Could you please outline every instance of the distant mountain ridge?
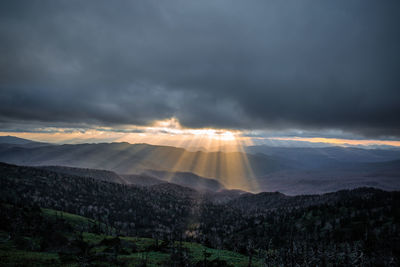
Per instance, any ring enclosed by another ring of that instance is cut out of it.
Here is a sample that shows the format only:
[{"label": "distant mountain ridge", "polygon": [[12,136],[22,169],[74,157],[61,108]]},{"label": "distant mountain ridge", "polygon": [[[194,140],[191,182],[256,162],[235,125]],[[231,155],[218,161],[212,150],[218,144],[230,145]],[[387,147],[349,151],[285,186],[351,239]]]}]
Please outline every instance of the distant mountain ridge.
[{"label": "distant mountain ridge", "polygon": [[16,137],[14,136],[0,136],[0,143],[13,144],[19,144],[19,145],[23,144],[34,143],[35,141],[30,140]]},{"label": "distant mountain ridge", "polygon": [[290,195],[323,193],[366,186],[380,188],[386,190],[400,190],[400,150],[389,150],[334,147],[316,148],[298,148],[255,146],[246,148],[247,153],[190,151],[181,148],[143,144],[115,143],[102,143],[98,144],[54,145],[41,145],[37,147],[29,147],[22,145],[0,144],[0,161],[14,164],[36,166],[68,166],[77,168],[100,169],[114,172],[119,178],[112,178],[118,182],[136,184],[147,186],[168,182],[179,184],[201,190],[219,191],[225,189],[239,189],[252,192],[271,191],[278,191]]},{"label": "distant mountain ridge", "polygon": [[369,149],[349,147],[344,147],[334,146],[317,148],[297,147],[290,148],[286,147],[275,147],[260,145],[258,146],[249,146],[245,148],[245,152],[255,154],[260,153],[271,156],[277,156],[292,160],[313,168],[316,167],[327,167],[332,166],[336,167],[340,164],[348,162],[359,163],[382,162],[387,161],[400,160],[400,149]]},{"label": "distant mountain ridge", "polygon": [[[32,149],[21,147],[11,147],[0,144],[0,161],[15,164],[27,165],[62,166],[68,166],[81,168],[104,169],[116,172],[122,174],[140,174],[147,170],[152,170],[172,172],[190,172],[199,176],[217,179],[223,184],[221,181],[235,178],[244,180],[237,186],[245,186],[247,182],[246,180],[253,173],[260,175],[271,173],[278,170],[291,169],[294,165],[289,161],[280,158],[267,156],[262,154],[258,155],[253,155],[237,152],[223,153],[225,152],[191,152],[181,148],[166,146],[157,146],[145,144],[113,143],[102,143],[98,144],[87,144],[44,146]],[[244,163],[249,161],[249,166]]]},{"label": "distant mountain ridge", "polygon": [[17,137],[8,135],[9,136],[0,136],[0,144],[6,144],[12,146],[34,147],[37,147],[50,145],[52,144],[41,142],[39,142],[27,139]]}]

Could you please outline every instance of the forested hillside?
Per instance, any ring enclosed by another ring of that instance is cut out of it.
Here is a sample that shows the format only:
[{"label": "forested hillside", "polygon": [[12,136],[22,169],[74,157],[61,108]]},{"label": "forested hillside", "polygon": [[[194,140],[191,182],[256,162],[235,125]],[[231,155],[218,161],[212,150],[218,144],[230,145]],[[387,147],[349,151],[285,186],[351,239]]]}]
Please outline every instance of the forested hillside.
[{"label": "forested hillside", "polygon": [[[0,203],[0,266],[131,266],[247,266],[248,260],[247,256],[235,252],[208,248],[200,244],[180,241],[167,241],[149,238],[121,236],[116,236],[115,230],[95,220],[72,214],[50,209],[42,209],[35,205],[23,205],[23,206]],[[262,260],[257,258],[251,263],[255,266],[262,266]]]},{"label": "forested hillside", "polygon": [[2,203],[23,205],[34,204],[44,208],[50,208],[84,216],[103,223],[107,234],[144,237],[167,241],[187,241],[199,243],[211,248],[231,250],[247,256],[249,260],[260,259],[268,266],[323,265],[386,266],[399,264],[400,230],[400,192],[390,192],[369,188],[362,188],[321,195],[312,195],[291,197],[279,193],[235,194],[231,198],[221,202],[215,195],[208,193],[200,193],[195,190],[172,184],[161,184],[148,187],[140,187],[100,181],[94,179],[58,173],[35,168],[0,164],[0,194]]}]

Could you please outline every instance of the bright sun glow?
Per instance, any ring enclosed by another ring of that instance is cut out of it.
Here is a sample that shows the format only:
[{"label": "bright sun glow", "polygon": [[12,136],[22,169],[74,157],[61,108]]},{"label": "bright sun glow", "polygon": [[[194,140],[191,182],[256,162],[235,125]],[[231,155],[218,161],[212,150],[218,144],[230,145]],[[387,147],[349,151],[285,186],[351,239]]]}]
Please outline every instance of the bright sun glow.
[{"label": "bright sun glow", "polygon": [[140,134],[133,134],[129,133],[120,137],[117,141],[126,141],[132,143],[147,143],[161,145],[168,145],[184,147],[192,150],[201,149],[214,150],[218,151],[227,149],[229,147],[234,146],[238,139],[242,139],[240,131],[235,131],[223,129],[218,129],[208,128],[198,129],[186,128],[182,126],[177,119],[171,117],[171,119],[159,121],[155,121],[152,125],[145,127],[137,127],[144,132]]},{"label": "bright sun glow", "polygon": [[104,127],[93,129],[72,129],[50,128],[39,129],[34,132],[30,132],[0,133],[0,134],[5,135],[11,134],[23,138],[44,142],[67,143],[85,143],[114,142],[143,143],[155,145],[165,145],[181,147],[191,150],[233,151],[237,151],[237,141],[250,142],[251,138],[244,138],[241,132],[237,130],[218,129],[208,128],[196,129],[183,127],[176,118],[172,118],[166,120],[156,121],[147,126],[125,126],[122,130],[108,127]]}]

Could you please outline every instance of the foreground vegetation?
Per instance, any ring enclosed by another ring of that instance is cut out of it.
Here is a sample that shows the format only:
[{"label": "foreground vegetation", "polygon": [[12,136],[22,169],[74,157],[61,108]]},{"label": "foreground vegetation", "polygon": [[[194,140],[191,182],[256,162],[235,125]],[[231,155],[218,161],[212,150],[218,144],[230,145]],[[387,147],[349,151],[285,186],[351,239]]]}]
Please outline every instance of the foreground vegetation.
[{"label": "foreground vegetation", "polygon": [[[0,209],[1,221],[0,228],[0,266],[87,266],[91,265],[102,266],[248,266],[248,257],[232,251],[212,249],[196,243],[188,242],[168,242],[147,238],[106,235],[103,230],[105,225],[96,221],[81,216],[49,209],[41,209],[36,206],[17,206],[2,203]],[[256,259],[253,266],[261,266],[260,262]],[[115,228],[110,230],[115,232]]]},{"label": "foreground vegetation", "polygon": [[400,192],[388,192],[371,188],[361,188],[353,190],[345,190],[327,194],[290,197],[279,193],[244,194],[222,201],[215,195],[201,194],[188,188],[169,184],[147,187],[130,186],[101,181],[95,179],[62,174],[29,167],[14,166],[0,163],[0,201],[12,205],[1,214],[1,229],[6,237],[3,241],[2,263],[9,259],[11,250],[18,254],[13,258],[17,263],[23,251],[30,251],[26,255],[32,258],[38,257],[36,253],[42,253],[48,264],[75,264],[86,265],[103,262],[116,265],[136,264],[174,266],[222,266],[226,263],[236,266],[398,266],[400,262]]}]

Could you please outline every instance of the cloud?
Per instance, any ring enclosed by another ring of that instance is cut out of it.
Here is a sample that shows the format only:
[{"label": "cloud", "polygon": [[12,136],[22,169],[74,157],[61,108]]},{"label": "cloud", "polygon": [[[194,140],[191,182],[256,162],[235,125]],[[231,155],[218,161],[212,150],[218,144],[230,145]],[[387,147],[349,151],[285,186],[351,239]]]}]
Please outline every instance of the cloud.
[{"label": "cloud", "polygon": [[400,58],[399,2],[395,1],[289,1],[246,1],[215,1],[31,1],[4,1],[0,5],[0,124],[7,125],[28,122],[42,126],[76,124],[111,126],[124,124],[147,125],[159,120],[175,117],[185,127],[206,127],[248,129],[304,129],[312,131],[331,129],[369,136],[400,136],[400,81],[398,73]]}]

